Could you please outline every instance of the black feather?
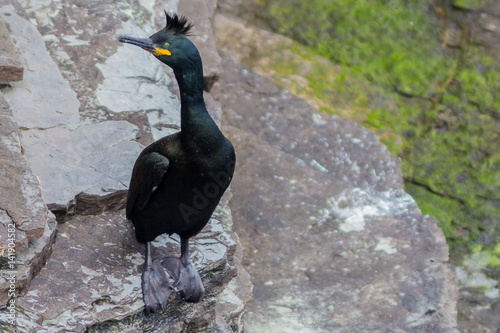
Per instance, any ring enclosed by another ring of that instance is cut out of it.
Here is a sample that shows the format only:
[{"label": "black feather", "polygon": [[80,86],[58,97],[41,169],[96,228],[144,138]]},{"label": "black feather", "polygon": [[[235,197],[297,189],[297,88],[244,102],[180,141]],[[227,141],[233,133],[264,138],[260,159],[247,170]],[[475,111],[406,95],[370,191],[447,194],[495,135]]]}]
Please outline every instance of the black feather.
[{"label": "black feather", "polygon": [[173,33],[175,35],[180,35],[189,36],[190,31],[192,27],[192,24],[188,22],[187,18],[181,15],[181,16],[177,15],[176,13],[172,13],[170,14],[165,11],[166,19],[167,21],[165,29],[169,32]]}]

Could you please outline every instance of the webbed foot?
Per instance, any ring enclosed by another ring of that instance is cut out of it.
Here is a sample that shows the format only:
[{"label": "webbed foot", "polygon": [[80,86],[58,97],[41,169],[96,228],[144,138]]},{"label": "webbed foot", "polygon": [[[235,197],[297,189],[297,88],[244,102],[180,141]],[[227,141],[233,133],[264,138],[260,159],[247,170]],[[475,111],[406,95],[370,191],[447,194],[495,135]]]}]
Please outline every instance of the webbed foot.
[{"label": "webbed foot", "polygon": [[190,261],[185,262],[180,258],[167,257],[161,260],[161,265],[165,268],[172,278],[176,281],[174,285],[180,292],[180,296],[186,301],[196,303],[201,301],[204,295],[205,290],[200,277],[198,273]]},{"label": "webbed foot", "polygon": [[168,280],[168,278],[163,268],[159,259],[154,260],[154,261],[147,263],[142,278],[143,297],[145,305],[145,310],[148,315],[159,311],[166,303],[170,295],[174,288]]}]

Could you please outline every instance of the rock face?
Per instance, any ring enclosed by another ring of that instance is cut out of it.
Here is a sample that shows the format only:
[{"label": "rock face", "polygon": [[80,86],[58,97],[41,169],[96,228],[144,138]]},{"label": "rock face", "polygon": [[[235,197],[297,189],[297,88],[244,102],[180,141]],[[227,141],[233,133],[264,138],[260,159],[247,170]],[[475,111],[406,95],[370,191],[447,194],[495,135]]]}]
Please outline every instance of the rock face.
[{"label": "rock face", "polygon": [[[217,296],[226,285],[236,274],[236,268],[227,263],[234,257],[236,243],[222,227],[220,219],[214,218],[199,236],[192,241],[194,257],[193,262],[199,270],[207,291],[204,301],[198,305],[187,304],[177,295],[171,299],[161,313],[147,318],[142,311],[144,305],[142,299],[141,277],[144,260],[144,247],[134,240],[132,223],[125,223],[125,215],[121,212],[107,212],[97,216],[76,216],[58,228],[59,232],[58,239],[54,246],[53,254],[47,264],[33,282],[27,295],[18,300],[17,305],[23,309],[23,314],[18,314],[18,325],[29,332],[45,331],[50,332],[76,331],[107,332],[120,331],[139,332],[142,327],[148,332],[169,331],[183,332],[190,327],[203,328],[215,327],[215,309]],[[162,236],[153,243],[155,257],[180,256],[179,238]]]},{"label": "rock face", "polygon": [[304,102],[247,69],[223,57],[224,71],[216,87],[224,111],[224,123],[237,150],[239,163],[232,187],[234,196],[230,204],[234,215],[235,228],[246,250],[244,264],[254,282],[254,295],[245,317],[245,332],[377,332],[396,331],[413,332],[456,332],[456,309],[457,285],[453,270],[447,263],[448,251],[444,236],[433,218],[422,215],[412,198],[403,191],[398,161],[376,140],[375,136],[354,123],[335,116],[320,115]]},{"label": "rock face", "polygon": [[[458,313],[458,330],[464,333],[487,332],[499,332],[500,326],[500,277],[498,273],[491,273],[490,259],[483,253],[473,253],[464,259],[461,266],[456,269],[460,288],[459,292]],[[498,59],[498,52],[500,48],[500,3],[496,1],[453,1],[453,6],[449,11],[445,21],[450,38],[449,45],[460,46],[463,41],[462,35],[467,34],[469,45],[481,45],[484,54],[491,54],[493,59]]]},{"label": "rock face", "polygon": [[14,81],[18,81],[22,80],[23,76],[24,69],[21,64],[13,43],[2,19],[0,19],[0,83],[5,83]]},{"label": "rock face", "polygon": [[0,92],[0,105],[1,109],[0,118],[0,163],[1,167],[0,194],[0,306],[6,305],[9,299],[10,281],[12,276],[15,276],[16,291],[20,294],[25,294],[31,281],[45,263],[51,251],[51,247],[55,237],[56,224],[54,216],[47,208],[43,200],[40,185],[22,154],[23,149],[20,142],[19,131],[12,115],[10,108]]},{"label": "rock face", "polygon": [[[144,258],[144,246],[136,243],[132,226],[125,218],[123,209],[133,163],[145,144],[180,129],[179,102],[172,73],[141,49],[118,44],[117,36],[125,33],[144,37],[156,30],[153,13],[163,8],[176,10],[176,3],[146,2],[16,1],[0,1],[0,12],[26,71],[23,81],[3,87],[0,152],[1,169],[0,228],[2,250],[8,248],[9,225],[14,223],[17,231],[16,246],[17,276],[16,325],[11,325],[8,308],[0,309],[0,330],[10,332],[109,332],[208,331],[229,332],[236,331],[252,288],[249,276],[241,267],[242,248],[232,230],[231,213],[227,204],[230,193],[222,201],[209,224],[193,241],[192,259],[200,272],[207,292],[202,303],[186,304],[175,292],[160,314],[148,318],[143,315],[141,280]],[[179,256],[178,238],[159,237],[154,244],[154,257]],[[0,276],[1,307],[9,301],[10,272],[3,269]],[[207,105],[216,120],[220,121],[221,106],[206,94]],[[58,216],[57,237],[56,220],[46,205]],[[8,264],[8,257],[1,262]]]},{"label": "rock face", "polygon": [[[203,56],[214,51],[210,19],[217,4],[213,1],[182,0],[179,7],[200,21],[203,33],[196,38],[207,70],[206,87],[213,90],[205,96],[209,110],[217,121],[222,120],[237,150],[238,165],[231,192],[224,197],[209,224],[193,241],[192,260],[200,271],[207,293],[202,303],[185,304],[175,292],[160,314],[144,317],[140,282],[145,248],[135,241],[131,224],[124,219],[123,205],[132,165],[143,145],[179,129],[179,102],[172,73],[141,49],[120,45],[115,38],[121,34],[144,36],[153,33],[161,9],[177,9],[174,1],[91,2],[75,0],[12,1],[0,9],[27,73],[23,81],[3,89],[6,101],[0,100],[5,111],[9,103],[14,117],[1,118],[0,170],[13,170],[1,182],[10,181],[12,192],[2,193],[0,204],[0,235],[6,235],[1,227],[15,222],[18,233],[16,248],[24,251],[17,256],[17,288],[23,296],[16,298],[16,326],[8,324],[8,308],[0,309],[0,330],[8,332],[242,332],[244,311],[246,332],[363,332],[411,331],[449,332],[456,326],[456,284],[452,270],[446,263],[448,254],[443,235],[432,218],[422,215],[412,199],[403,190],[398,163],[370,132],[349,121],[316,113],[305,102],[226,57],[220,63],[217,54]],[[178,239],[164,236],[154,242],[154,257],[179,255]],[[7,300],[8,274],[2,271],[0,283],[4,305]],[[14,195],[14,190],[23,189],[24,178],[31,195]],[[246,251],[244,259],[238,236],[232,232],[233,221]],[[42,200],[58,215],[57,237],[55,220]],[[252,293],[252,281],[255,285],[253,301],[247,305]]]},{"label": "rock face", "polygon": [[202,49],[205,50],[203,56],[203,68],[205,79],[204,85],[206,90],[210,90],[213,84],[217,79],[221,71],[221,60],[216,47],[216,42],[213,28],[212,27],[213,24],[212,19],[217,5],[217,1],[211,0],[193,0],[191,1],[183,1],[179,2],[179,12],[189,17],[192,22],[196,22],[193,28],[192,39],[198,49]]},{"label": "rock face", "polygon": [[[44,190],[44,198],[50,207],[64,206],[80,192],[95,194],[102,194],[125,189],[134,158],[141,150],[140,145],[134,141],[137,129],[134,125],[123,121],[107,121],[99,123],[80,122],[79,108],[80,104],[74,91],[62,76],[56,64],[46,51],[44,39],[35,27],[17,14],[10,5],[0,8],[0,15],[3,15],[28,70],[23,81],[3,90],[6,99],[11,106],[16,120],[23,130],[23,143],[26,148],[26,157],[31,164],[34,172],[40,179]],[[107,159],[119,162],[115,164],[104,163]]]}]

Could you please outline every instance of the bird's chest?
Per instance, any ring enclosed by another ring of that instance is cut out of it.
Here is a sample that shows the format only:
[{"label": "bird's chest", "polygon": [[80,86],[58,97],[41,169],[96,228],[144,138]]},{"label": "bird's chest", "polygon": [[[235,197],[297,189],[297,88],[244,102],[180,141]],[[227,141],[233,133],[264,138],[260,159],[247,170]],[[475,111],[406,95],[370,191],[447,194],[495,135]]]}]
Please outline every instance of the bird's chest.
[{"label": "bird's chest", "polygon": [[209,183],[214,183],[225,190],[232,176],[234,168],[234,161],[231,159],[229,154],[224,155],[216,154],[197,154],[188,158],[182,158],[173,163],[173,168],[175,169],[175,173],[185,184],[189,183],[193,185],[202,185],[209,184],[208,187],[213,186]]},{"label": "bird's chest", "polygon": [[231,181],[233,166],[227,165],[218,159],[204,160],[193,160],[195,159],[183,160],[180,159],[171,163],[168,170],[163,184],[155,195],[154,201],[160,211],[168,213],[170,223],[176,223],[183,220],[186,227],[197,225],[200,223],[206,223],[219,201]]}]

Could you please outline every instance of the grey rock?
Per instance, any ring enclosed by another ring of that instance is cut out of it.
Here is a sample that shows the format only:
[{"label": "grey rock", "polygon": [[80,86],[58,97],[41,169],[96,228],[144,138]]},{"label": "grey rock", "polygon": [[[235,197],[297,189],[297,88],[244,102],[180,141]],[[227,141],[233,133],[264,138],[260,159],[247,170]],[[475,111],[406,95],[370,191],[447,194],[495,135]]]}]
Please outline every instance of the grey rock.
[{"label": "grey rock", "polygon": [[[27,160],[41,181],[44,197],[62,224],[57,226],[58,234],[51,256],[43,270],[40,263],[35,266],[40,272],[32,282],[27,294],[17,299],[17,328],[5,324],[9,311],[0,309],[1,331],[42,332],[113,332],[204,331],[231,332],[236,331],[251,293],[251,283],[241,264],[242,248],[232,231],[231,213],[227,205],[229,193],[224,197],[209,224],[193,241],[193,261],[200,271],[206,290],[204,301],[198,304],[187,304],[174,293],[160,315],[144,317],[140,280],[144,261],[143,246],[135,241],[133,226],[125,218],[123,210],[128,182],[133,164],[143,145],[179,129],[179,99],[173,88],[172,73],[151,56],[137,48],[120,45],[115,38],[120,34],[148,35],[155,31],[153,11],[157,4],[148,1],[124,2],[38,1],[20,1],[26,12],[16,6],[5,6],[1,9],[13,21],[11,32],[14,40],[32,40],[48,66],[57,65],[51,68],[51,73],[45,73],[28,59],[24,59],[34,73],[42,74],[46,85],[61,83],[60,98],[70,101],[61,111],[61,122],[22,125],[22,142]],[[156,257],[179,255],[178,238],[158,237],[154,245]],[[30,89],[33,79],[7,90],[17,108],[22,106],[22,94],[16,94],[15,89]],[[54,216],[50,214],[41,239],[54,239],[56,226]],[[209,110],[219,123],[221,118],[220,104],[205,94]],[[45,98],[48,110],[58,101],[42,89],[33,89],[36,98]],[[29,243],[26,251],[36,251],[41,248],[38,242]],[[43,38],[30,23],[22,18],[29,16],[43,34]],[[41,46],[46,44],[49,53]]]},{"label": "grey rock", "polygon": [[[369,132],[349,121],[317,114],[306,103],[224,58],[226,69],[218,89],[229,132],[237,149],[239,164],[233,186],[235,194],[231,202],[236,226],[246,250],[244,259],[231,228],[226,198],[203,233],[194,239],[193,260],[200,270],[207,290],[206,298],[200,305],[185,304],[175,294],[159,316],[144,317],[140,281],[144,249],[134,241],[132,226],[123,217],[123,198],[126,176],[106,163],[99,153],[112,154],[140,148],[134,140],[137,128],[124,122],[130,114],[149,119],[153,128],[145,129],[153,139],[178,126],[175,94],[166,90],[172,84],[171,73],[154,67],[154,59],[136,57],[109,37],[115,34],[154,31],[154,2],[141,1],[132,3],[37,1],[26,1],[22,3],[44,32],[51,53],[83,106],[79,116],[93,121],[59,123],[43,132],[38,125],[22,133],[30,143],[27,147],[39,145],[38,163],[61,150],[70,155],[65,161],[69,167],[93,167],[103,178],[88,188],[74,187],[62,179],[52,184],[41,181],[44,191],[73,188],[59,203],[66,223],[59,226],[59,234],[51,259],[34,280],[27,295],[18,299],[18,325],[21,331],[55,332],[60,331],[117,332],[199,331],[222,332],[241,331],[243,312],[250,296],[251,280],[241,269],[240,260],[250,272],[255,286],[254,298],[247,313],[246,328],[247,332],[280,331],[324,332],[341,331],[452,331],[456,323],[456,283],[451,269],[446,265],[447,251],[443,236],[433,220],[422,215],[411,198],[403,192],[398,163]],[[179,249],[176,241],[164,236],[155,243],[157,257],[172,255]],[[151,72],[132,72],[120,73],[125,65],[134,66],[151,63]],[[139,59],[139,64],[115,64],[121,57]],[[161,94],[147,95],[151,85],[165,87]],[[73,148],[86,157],[77,163],[71,160]],[[103,133],[112,133],[110,151],[105,148]],[[59,144],[57,137],[70,141],[74,138],[83,145]],[[53,217],[43,235],[52,235]],[[219,115],[220,108],[215,101],[209,109]],[[120,164],[132,163],[134,159],[129,156]],[[112,91],[117,83],[126,90]],[[111,28],[127,18],[120,28]],[[215,8],[212,1],[207,12]],[[137,89],[142,83],[147,89]]]},{"label": "grey rock", "polygon": [[497,333],[500,326],[500,302],[496,299],[492,299],[483,295],[481,291],[474,288],[463,287],[460,292],[459,304],[458,305],[460,313],[459,320],[459,331],[465,333],[486,332]]},{"label": "grey rock", "polygon": [[[103,64],[96,64],[104,78],[96,91],[97,103],[106,107],[113,112],[148,110],[158,110],[173,111],[177,114],[180,107],[180,101],[167,89],[172,80],[165,72],[166,68],[162,63],[158,61],[150,54],[139,48],[128,45],[120,45],[114,54],[109,57]],[[134,36],[149,36],[154,30],[154,26],[140,27],[134,21],[130,20],[123,23],[117,33]]]},{"label": "grey rock", "polygon": [[[252,296],[253,284],[252,284],[250,275],[243,267],[241,263],[243,255],[243,249],[236,233],[231,233],[232,237],[236,240],[239,245],[236,249],[236,254],[232,263],[230,264],[235,266],[239,274],[234,279],[230,281],[226,287],[217,297],[215,309],[215,323],[221,332],[241,332],[243,329],[243,317],[246,307]],[[230,323],[233,328],[228,328],[226,323]]]},{"label": "grey rock", "polygon": [[[37,239],[30,242],[27,249],[18,252],[16,248],[16,287],[17,297],[26,294],[33,280],[37,275],[46,263],[52,252],[52,247],[55,241],[57,232],[56,227],[57,223],[55,217],[52,213],[49,213],[43,234]],[[0,274],[0,292],[3,296],[7,294],[8,279],[9,275]],[[0,313],[0,321],[3,319]]]},{"label": "grey rock", "polygon": [[459,331],[464,333],[483,332],[496,332],[500,326],[500,304],[499,300],[500,292],[500,286],[497,279],[489,277],[484,273],[487,272],[486,266],[489,262],[487,254],[479,252],[470,255],[463,260],[463,266],[456,268],[457,277],[461,287],[459,296],[458,308],[459,316],[458,327]]},{"label": "grey rock", "polygon": [[[53,208],[64,207],[79,193],[106,195],[110,192],[127,188],[134,159],[140,152],[142,148],[135,140],[137,132],[136,126],[124,121],[106,121],[98,123],[79,120],[79,103],[75,93],[59,71],[57,66],[45,49],[45,44],[41,35],[33,25],[16,14],[12,6],[5,6],[0,9],[0,13],[10,13],[4,18],[9,24],[13,38],[22,50],[21,54],[29,70],[23,82],[16,86],[4,90],[6,98],[12,108],[14,116],[19,125],[23,130],[23,143],[26,148],[26,156],[35,174],[39,177],[42,184],[45,201]],[[111,158],[115,163],[108,163]]]},{"label": "grey rock", "polygon": [[433,218],[423,216],[412,198],[403,191],[398,161],[380,144],[373,134],[354,123],[335,116],[318,114],[304,102],[228,58],[223,56],[224,71],[215,89],[225,114],[224,123],[238,154],[239,164],[232,185],[233,198],[230,203],[236,230],[245,249],[244,265],[254,284],[254,298],[249,304],[245,319],[245,331],[250,332],[391,332],[395,331],[416,332],[456,332],[456,312],[457,284],[453,269],[447,265],[448,251],[444,236]]},{"label": "grey rock", "polygon": [[214,1],[207,2],[206,0],[190,0],[188,1],[181,1],[178,6],[179,12],[187,16],[194,25],[191,39],[198,49],[203,51],[201,55],[203,63],[203,68],[205,80],[204,86],[205,91],[210,91],[213,84],[217,79],[221,70],[221,59],[216,48],[216,45],[212,19],[215,8]]},{"label": "grey rock", "polygon": [[18,55],[13,42],[7,29],[1,17],[0,18],[0,82],[3,83],[15,81],[21,81],[23,77],[24,68],[22,66]]},{"label": "grey rock", "polygon": [[63,78],[54,62],[47,53],[44,42],[41,35],[33,25],[17,15],[12,5],[0,7],[0,13],[7,24],[18,49],[21,60],[26,69],[23,81],[18,83],[12,83],[12,87],[3,90],[4,96],[11,107],[15,118],[20,128],[30,128],[45,129],[60,125],[64,125],[72,129],[79,123],[79,103],[76,95]]},{"label": "grey rock", "polygon": [[234,255],[227,263],[236,269],[237,274],[227,285],[216,298],[215,313],[215,321],[214,330],[221,332],[243,332],[243,322],[242,318],[245,312],[246,307],[252,296],[253,285],[249,273],[242,267],[243,251],[238,235],[233,231],[233,224],[231,212],[227,204],[230,200],[232,196],[231,192],[226,192],[222,200],[224,209],[218,209],[213,215],[222,222],[224,230],[231,230],[229,233],[237,244]]},{"label": "grey rock", "polygon": [[[21,146],[18,129],[8,105],[0,92],[0,162],[2,175],[0,183],[0,305],[4,306],[9,299],[10,283],[11,276],[15,277],[16,293],[21,294],[26,293],[30,283],[45,263],[50,254],[55,235],[55,219],[53,215],[47,208],[43,200],[40,185],[22,154],[23,150]],[[13,233],[14,229],[15,239],[15,247],[9,246]],[[9,259],[9,254],[14,254],[15,260]],[[8,250],[13,248],[14,252]]]},{"label": "grey rock", "polygon": [[45,130],[28,130],[23,132],[23,143],[26,147],[26,156],[32,166],[33,171],[40,178],[44,191],[44,198],[51,208],[64,207],[78,194],[84,192],[88,194],[103,195],[119,190],[127,189],[134,160],[143,148],[134,140],[137,132],[137,127],[125,121],[106,121],[99,123],[82,124],[73,131],[63,127],[57,127]]},{"label": "grey rock", "polygon": [[[75,216],[59,227],[59,235],[53,249],[53,254],[45,266],[32,284],[28,293],[17,300],[17,306],[23,310],[18,315],[18,326],[21,331],[32,332],[82,332],[87,329],[91,332],[113,332],[118,330],[132,332],[184,331],[188,327],[195,330],[215,325],[212,321],[215,316],[215,304],[219,294],[236,274],[236,266],[232,265],[237,244],[222,226],[216,215],[199,235],[192,239],[192,260],[200,272],[207,292],[202,303],[193,306],[185,302],[175,293],[160,314],[148,317],[144,316],[141,283],[141,276],[144,259],[144,245],[138,244],[133,236],[133,225],[125,221],[124,212],[107,212],[100,215]],[[179,256],[179,238],[163,235],[153,243],[155,257]]]},{"label": "grey rock", "polygon": [[[300,159],[303,163],[331,176],[351,183],[355,186],[383,191],[393,188],[401,188],[403,184],[398,160],[390,154],[386,148],[380,144],[373,133],[367,131],[358,124],[333,116],[326,116],[314,112],[306,102],[293,96],[288,92],[281,89],[271,81],[262,79],[252,74],[246,69],[241,68],[237,70],[225,70],[226,82],[244,82],[244,87],[235,92],[225,86],[221,91],[221,97],[232,102],[225,112],[229,115],[226,125],[235,125],[244,120],[248,130],[265,139],[270,144],[285,152],[293,155]],[[239,114],[234,110],[252,110],[255,106],[255,102],[262,106],[258,111]],[[293,103],[288,102],[293,99]]]},{"label": "grey rock", "polygon": [[8,105],[0,92],[0,104],[2,111],[0,118],[1,122],[0,131],[1,140],[0,145],[0,162],[3,166],[2,171],[2,177],[0,189],[0,207],[5,213],[15,224],[20,234],[25,236],[28,242],[32,241],[40,237],[45,227],[48,211],[42,198],[40,186],[38,181],[31,171],[26,160],[22,154],[24,149],[21,146],[18,129],[16,124],[13,119],[11,111]]},{"label": "grey rock", "polygon": [[474,2],[477,6],[483,8],[475,8],[468,13],[466,13],[462,21],[466,23],[470,30],[470,37],[473,42],[482,45],[486,48],[498,51],[500,48],[499,44],[500,38],[500,6],[497,2],[491,1],[493,2]]}]

